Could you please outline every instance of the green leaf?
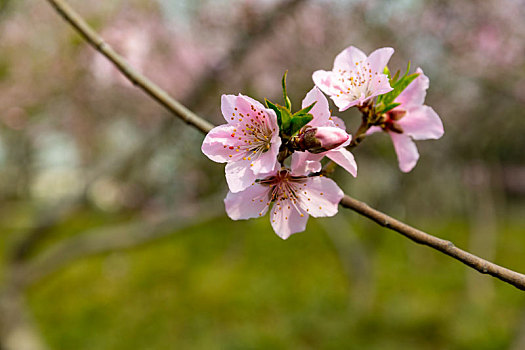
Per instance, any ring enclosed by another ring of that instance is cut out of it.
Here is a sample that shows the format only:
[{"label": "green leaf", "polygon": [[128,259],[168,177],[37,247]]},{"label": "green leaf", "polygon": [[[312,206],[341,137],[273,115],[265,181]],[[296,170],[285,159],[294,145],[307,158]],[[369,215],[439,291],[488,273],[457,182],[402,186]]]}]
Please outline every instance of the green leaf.
[{"label": "green leaf", "polygon": [[283,76],[282,81],[283,96],[285,103],[285,107],[289,110],[291,110],[291,102],[287,95],[286,83],[286,79],[288,71],[289,70],[286,70]]},{"label": "green leaf", "polygon": [[292,115],[292,117],[301,116],[308,114],[313,107],[314,107],[317,102],[318,101],[314,101],[312,104],[296,112]]},{"label": "green leaf", "polygon": [[276,113],[277,117],[277,121],[280,129],[282,129],[281,125],[282,125],[281,111],[279,107],[267,99],[265,99],[265,103],[267,107],[271,109]]},{"label": "green leaf", "polygon": [[392,103],[388,105],[384,105],[384,107],[377,110],[376,111],[377,114],[380,114],[385,113],[400,105],[402,103]]},{"label": "green leaf", "polygon": [[400,73],[399,69],[395,74],[390,80],[391,82],[395,82],[398,78]]},{"label": "green leaf", "polygon": [[285,135],[291,135],[290,129],[292,118],[291,112],[285,107],[282,106],[278,106],[280,109],[282,123],[281,130]]},{"label": "green leaf", "polygon": [[396,74],[390,81],[390,84],[393,90],[386,94],[382,95],[378,99],[378,105],[381,104],[385,107],[377,109],[383,113],[395,107],[391,107],[394,101],[408,86],[415,79],[419,76],[419,73],[408,74],[410,67],[410,61],[407,66],[407,70],[404,75],[398,78],[399,74],[399,70]]},{"label": "green leaf", "polygon": [[313,115],[311,114],[306,114],[304,115],[296,116],[291,119],[290,128],[290,135],[292,136],[296,134],[300,129],[306,125],[313,119]]}]

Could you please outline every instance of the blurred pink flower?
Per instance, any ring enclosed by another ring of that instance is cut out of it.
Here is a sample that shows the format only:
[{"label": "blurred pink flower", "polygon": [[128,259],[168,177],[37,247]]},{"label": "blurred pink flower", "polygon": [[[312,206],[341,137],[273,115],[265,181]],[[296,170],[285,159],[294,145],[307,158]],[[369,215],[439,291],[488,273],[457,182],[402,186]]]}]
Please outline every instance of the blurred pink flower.
[{"label": "blurred pink flower", "polygon": [[345,133],[347,137],[346,141],[337,147],[327,151],[319,153],[303,152],[297,152],[299,157],[304,160],[314,161],[318,162],[325,156],[332,160],[354,176],[357,176],[357,166],[353,154],[344,148],[351,142],[351,136],[346,133],[346,128],[344,122],[338,117],[331,116],[328,101],[318,88],[314,87],[306,96],[302,102],[302,107],[304,108],[315,102],[317,102],[310,112],[314,118],[308,124],[308,126],[321,129],[337,128]]},{"label": "blurred pink flower", "polygon": [[374,126],[369,129],[367,134],[371,134],[382,130],[388,133],[392,140],[398,159],[400,169],[404,172],[409,172],[414,168],[418,160],[419,156],[414,140],[438,139],[444,134],[443,124],[435,111],[429,106],[423,105],[427,90],[429,86],[429,79],[424,74],[419,67],[416,72],[420,75],[393,101],[402,104],[386,113],[386,119],[381,126]]},{"label": "blurred pink flower", "polygon": [[[307,177],[307,172],[315,168],[304,167],[305,163],[296,161],[293,154],[291,169],[282,169],[254,183],[243,191],[235,193],[229,192],[225,200],[226,212],[231,219],[236,220],[253,218],[265,215],[273,202],[270,217],[272,226],[277,235],[284,239],[295,233],[304,231],[309,215],[316,217],[334,216],[338,210],[338,204],[344,195],[341,189],[330,179],[320,176]],[[302,170],[297,169],[297,165],[301,166]]]},{"label": "blurred pink flower", "polygon": [[231,192],[237,192],[242,191],[253,183],[259,174],[264,174],[276,171],[279,167],[277,156],[281,142],[276,114],[273,110],[265,108],[262,104],[249,97],[239,94],[238,96],[232,95],[223,95],[221,101],[222,114],[228,123],[214,128],[207,134],[202,145],[202,152],[212,160],[218,162],[227,162],[226,169],[226,178]]},{"label": "blurred pink flower", "polygon": [[334,62],[334,66],[332,71],[327,71],[319,70],[313,73],[313,81],[323,92],[330,96],[341,112],[355,105],[362,105],[366,102],[374,97],[388,92],[392,90],[388,77],[382,72],[394,51],[392,48],[381,48],[374,51],[368,57],[360,50],[355,47],[351,46],[337,55]]}]

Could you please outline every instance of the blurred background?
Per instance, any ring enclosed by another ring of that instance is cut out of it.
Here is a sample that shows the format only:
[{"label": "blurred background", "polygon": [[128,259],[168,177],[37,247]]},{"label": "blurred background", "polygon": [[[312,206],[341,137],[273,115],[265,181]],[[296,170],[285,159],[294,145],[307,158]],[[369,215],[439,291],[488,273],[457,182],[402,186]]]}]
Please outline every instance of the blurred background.
[{"label": "blurred background", "polygon": [[[444,255],[416,244],[345,209],[332,219],[310,219],[306,231],[283,241],[274,234],[267,219],[233,222],[225,215],[222,200],[227,192],[223,165],[211,162],[199,152],[203,135],[176,119],[134,87],[74,32],[44,0],[0,0],[0,349],[525,349],[525,296],[515,288],[473,271]],[[351,44],[369,52],[387,45],[397,50],[389,64],[391,71],[405,68],[408,60],[425,71],[431,82],[426,101],[443,118],[446,134],[441,140],[418,142],[421,159],[411,174],[400,173],[390,139],[384,135],[369,136],[355,151],[360,176],[355,179],[342,172],[335,175],[343,191],[395,217],[506,267],[525,273],[525,0],[407,0],[399,1],[251,0],[126,0],[69,1],[128,62],[183,103],[215,124],[222,123],[220,95],[241,92],[261,101],[265,98],[280,101],[280,78],[288,70],[288,91],[296,107],[313,85],[310,74],[317,69],[331,69],[335,55]],[[344,118],[350,130],[355,130],[361,119],[355,111],[337,112],[333,114]]]}]

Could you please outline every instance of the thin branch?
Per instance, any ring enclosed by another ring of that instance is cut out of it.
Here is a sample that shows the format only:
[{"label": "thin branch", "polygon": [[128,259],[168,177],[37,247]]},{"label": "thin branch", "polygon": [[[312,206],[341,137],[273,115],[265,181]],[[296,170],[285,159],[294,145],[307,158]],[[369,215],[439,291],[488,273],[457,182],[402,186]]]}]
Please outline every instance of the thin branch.
[{"label": "thin branch", "polygon": [[[381,212],[370,207],[366,204],[345,195],[341,202],[341,206],[353,210],[359,214],[368,218],[382,226],[388,228],[401,234],[417,243],[425,245],[442,252],[484,274],[488,274],[514,286],[519,289],[525,290],[525,275],[502,267],[455,247],[452,242],[440,239],[401,222]],[[133,70],[126,61],[113,51],[94,31],[87,23],[62,0],[47,0],[89,43],[115,64],[118,69],[136,85],[168,109],[191,125],[206,133],[212,128],[211,124],[205,121],[172,99],[162,90],[147,79]]]},{"label": "thin branch", "polygon": [[343,207],[348,208],[368,218],[382,226],[388,228],[401,234],[419,244],[425,245],[437,250],[473,268],[481,273],[490,275],[510,284],[522,290],[525,290],[525,275],[500,266],[479,257],[461,249],[456,247],[452,242],[438,238],[408,225],[385,214],[377,210],[372,208],[365,203],[352,198],[346,195],[340,203]]},{"label": "thin branch", "polygon": [[117,53],[93,30],[91,26],[64,1],[60,0],[47,0],[66,21],[70,23],[84,38],[90,44],[98,51],[114,64],[118,70],[128,78],[132,83],[170,111],[176,116],[204,133],[206,133],[213,128],[212,124],[198,116],[183,105],[169,96],[167,93],[154,83],[131,67],[125,59]]}]

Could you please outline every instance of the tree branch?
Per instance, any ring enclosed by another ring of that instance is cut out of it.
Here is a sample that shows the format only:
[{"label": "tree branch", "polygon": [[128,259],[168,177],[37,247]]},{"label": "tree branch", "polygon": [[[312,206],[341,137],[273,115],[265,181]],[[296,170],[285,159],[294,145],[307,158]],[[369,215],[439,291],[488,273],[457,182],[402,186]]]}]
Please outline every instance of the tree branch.
[{"label": "tree branch", "polygon": [[447,255],[484,274],[488,274],[512,285],[522,290],[525,290],[525,275],[500,266],[476,256],[455,246],[452,242],[438,238],[408,225],[385,214],[377,210],[372,208],[365,203],[352,198],[346,195],[341,201],[339,205],[350,209],[372,220],[381,226],[388,228],[401,234],[419,244],[425,245],[437,250]]},{"label": "tree branch", "polygon": [[[341,206],[353,210],[359,214],[368,218],[384,227],[388,228],[401,234],[417,243],[426,245],[447,255],[484,274],[488,274],[514,286],[519,289],[525,290],[525,275],[502,267],[455,247],[453,243],[436,237],[414,228],[370,207],[366,204],[345,195],[341,202]],[[204,133],[208,132],[213,127],[210,123],[199,117],[176,101],[172,99],[169,95],[142,75],[133,70],[125,60],[110,48],[78,14],[62,0],[47,0],[93,47],[105,56],[127,77],[137,86],[177,116]]]},{"label": "tree branch", "polygon": [[131,67],[124,58],[117,53],[93,30],[91,26],[64,1],[60,0],[47,0],[64,19],[72,25],[82,36],[86,41],[115,65],[119,71],[129,79],[132,83],[166,108],[183,121],[193,126],[204,133],[206,133],[213,128],[212,124],[195,114],[180,103],[169,96],[167,93],[154,83]]}]

